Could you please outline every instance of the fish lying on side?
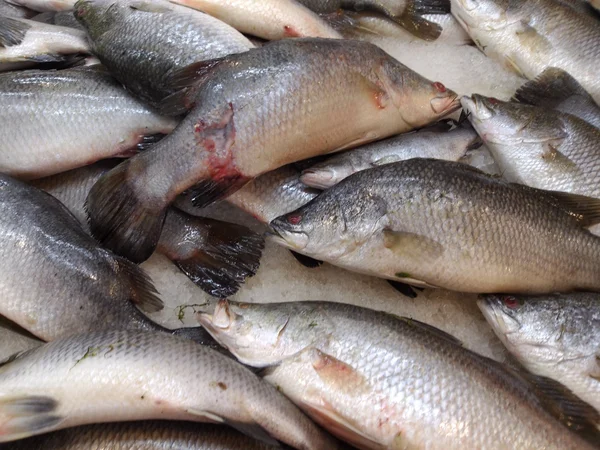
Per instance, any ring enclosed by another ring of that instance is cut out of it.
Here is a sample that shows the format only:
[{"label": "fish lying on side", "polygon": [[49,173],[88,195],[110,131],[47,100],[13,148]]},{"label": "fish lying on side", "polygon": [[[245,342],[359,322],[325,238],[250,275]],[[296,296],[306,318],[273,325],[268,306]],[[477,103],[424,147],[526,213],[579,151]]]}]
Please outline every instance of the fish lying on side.
[{"label": "fish lying on side", "polygon": [[4,360],[16,353],[28,350],[43,344],[43,341],[39,340],[22,328],[5,318],[0,316],[0,361]]},{"label": "fish lying on side", "polygon": [[288,38],[307,37],[316,37],[338,39],[342,36],[317,15],[294,0],[171,0],[172,2],[205,12],[227,23],[243,33],[268,40],[276,40]]},{"label": "fish lying on side", "polygon": [[18,18],[0,17],[0,64],[13,63],[38,63],[61,62],[67,60],[65,55],[82,54],[89,54],[90,50],[85,33],[79,30]]},{"label": "fish lying on side", "polygon": [[600,129],[600,108],[591,96],[572,76],[560,69],[548,68],[534,80],[528,82],[519,88],[513,97],[513,101],[552,109],[573,115],[582,119]]},{"label": "fish lying on side", "polygon": [[[244,52],[255,46],[238,31],[221,21],[201,12],[164,1],[150,0],[80,0],[76,5],[75,15],[87,30],[93,45],[94,53],[116,78],[124,84],[130,92],[154,107],[160,108],[162,102],[172,93],[170,77],[176,72],[193,63],[222,57],[232,54]],[[176,115],[185,111],[184,110],[170,111]]]},{"label": "fish lying on side", "polygon": [[546,68],[553,67],[561,69],[572,75],[596,100],[600,102],[600,45],[600,29],[596,18],[580,13],[568,5],[555,0],[527,0],[512,2],[501,0],[452,0],[452,13],[471,36],[479,48],[487,55],[501,62],[526,78],[533,79],[542,73]]},{"label": "fish lying on side", "polygon": [[352,147],[428,124],[457,109],[456,94],[437,82],[433,83],[404,66],[376,46],[365,42],[328,39],[289,39],[273,42],[260,48],[225,58],[208,73],[195,93],[187,93],[197,104],[173,133],[152,148],[126,161],[101,178],[92,189],[88,198],[88,208],[92,233],[106,247],[137,262],[146,260],[153,252],[167,207],[181,192],[193,190],[195,206],[201,207],[234,192],[255,177],[295,161]]},{"label": "fish lying on side", "polygon": [[326,191],[304,206],[271,222],[273,240],[300,253],[354,271],[425,287],[439,287],[462,292],[486,293],[501,292],[540,293],[581,289],[600,290],[600,238],[582,228],[600,221],[600,200],[540,190],[507,182],[460,163],[429,159],[412,159],[358,172]]},{"label": "fish lying on side", "polygon": [[558,383],[546,378],[514,371],[499,363],[463,348],[455,338],[436,328],[417,321],[351,305],[323,302],[300,302],[257,304],[242,304],[221,300],[212,315],[201,313],[198,319],[219,342],[226,347],[243,363],[257,367],[266,367],[264,379],[273,384],[330,432],[360,448],[371,449],[427,448],[432,449],[581,449],[594,447],[566,429],[565,424],[597,440],[600,415]]},{"label": "fish lying on side", "polygon": [[161,116],[135,99],[102,69],[93,66],[57,71],[35,70],[0,74],[0,98],[3,106],[0,110],[0,129],[3,137],[0,143],[0,171],[24,179],[40,178],[92,163],[101,159],[135,153],[137,144],[144,142],[144,137],[161,133],[166,134],[176,127],[178,120]]},{"label": "fish lying on side", "polygon": [[366,11],[378,13],[396,22],[412,34],[418,37],[429,41],[438,39],[442,32],[442,27],[423,16],[437,14],[441,15],[450,13],[450,0],[445,0],[297,0],[302,4],[320,14],[335,13],[341,9],[352,11]]},{"label": "fish lying on side", "polygon": [[575,116],[547,108],[512,102],[505,102],[475,94],[470,98],[465,96],[461,101],[465,110],[470,113],[469,119],[493,155],[505,179],[541,189],[560,191],[600,198],[600,129]]},{"label": "fish lying on side", "polygon": [[534,373],[552,378],[564,384],[577,395],[600,411],[600,295],[593,293],[573,293],[568,295],[554,294],[537,297],[506,295],[488,295],[478,301],[479,307],[497,335],[513,355],[527,368]]},{"label": "fish lying on side", "polygon": [[267,450],[275,447],[248,437],[225,426],[173,421],[140,421],[138,422],[128,422],[87,425],[62,430],[0,445],[0,450],[84,450],[88,449],[101,450],[167,450],[171,449],[188,450]]},{"label": "fish lying on side", "polygon": [[5,175],[0,175],[0,270],[2,277],[0,284],[0,313],[42,340],[49,341],[68,334],[108,328],[173,332],[207,344],[214,343],[200,327],[170,331],[154,323],[135,307],[132,302],[147,312],[162,310],[163,303],[156,295],[156,291],[143,270],[126,259],[118,257],[104,249],[83,230],[77,220],[63,204],[47,193]]},{"label": "fish lying on side", "polygon": [[[172,207],[166,216],[158,244],[157,250],[166,256],[183,271],[186,275],[207,293],[221,298],[234,295],[247,278],[253,276],[259,268],[265,238],[243,226],[201,217],[193,217]],[[84,206],[87,195],[94,184],[101,176],[116,165],[114,160],[101,162],[49,177],[33,181],[33,185],[48,192],[62,202],[75,216],[80,222],[81,226],[89,233],[87,218]]]},{"label": "fish lying on side", "polygon": [[303,171],[300,179],[303,183],[314,188],[327,189],[354,173],[374,167],[416,157],[441,159],[453,161],[458,161],[470,149],[480,146],[482,142],[471,126],[457,128],[451,131],[435,129],[435,124],[432,129],[426,128],[417,132],[403,134],[338,154]]},{"label": "fish lying on side", "polygon": [[162,333],[135,331],[100,331],[61,338],[20,355],[0,367],[0,415],[3,424],[0,443],[83,424],[156,419],[183,420],[201,422],[225,423],[247,434],[272,444],[280,441],[298,449],[335,449],[335,443],[273,387],[263,381],[242,365],[204,346]]}]

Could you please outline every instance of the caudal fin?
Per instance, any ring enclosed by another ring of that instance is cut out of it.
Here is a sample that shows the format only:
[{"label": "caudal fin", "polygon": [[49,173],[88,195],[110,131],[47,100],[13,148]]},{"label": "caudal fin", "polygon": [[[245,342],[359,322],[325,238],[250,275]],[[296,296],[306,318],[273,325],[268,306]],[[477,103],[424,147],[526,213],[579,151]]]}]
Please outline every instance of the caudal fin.
[{"label": "caudal fin", "polygon": [[87,198],[86,205],[92,235],[104,246],[118,255],[123,256],[136,263],[141,263],[151,256],[157,245],[167,209],[162,205],[149,204],[139,197],[134,185],[135,177],[128,172],[133,158],[123,162],[100,178],[92,188]]},{"label": "caudal fin", "polygon": [[51,397],[45,396],[31,396],[24,395],[20,396],[11,396],[0,399],[0,417],[2,421],[0,425],[0,442],[7,442],[51,431],[56,428],[65,418],[57,414],[58,402]]}]

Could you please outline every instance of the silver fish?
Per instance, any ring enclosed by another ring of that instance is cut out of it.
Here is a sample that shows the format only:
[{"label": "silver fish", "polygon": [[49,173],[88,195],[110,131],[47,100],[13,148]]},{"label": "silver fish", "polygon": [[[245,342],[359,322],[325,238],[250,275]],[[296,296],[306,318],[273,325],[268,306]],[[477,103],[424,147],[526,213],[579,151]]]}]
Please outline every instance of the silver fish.
[{"label": "silver fish", "polygon": [[526,367],[534,373],[552,378],[564,384],[577,395],[600,411],[600,295],[593,293],[574,293],[569,295],[555,294],[537,297],[506,295],[488,295],[478,301],[479,307],[497,335],[513,355]]},{"label": "silver fish", "polygon": [[600,200],[563,193],[544,191],[509,183],[460,163],[429,159],[412,159],[358,172],[323,193],[303,207],[270,222],[273,240],[300,253],[350,270],[419,286],[439,287],[462,292],[506,292],[541,293],[579,289],[600,290],[600,239],[582,226],[598,223]]},{"label": "silver fish", "polygon": [[0,418],[2,425],[0,443],[83,424],[156,419],[226,423],[245,433],[272,444],[278,440],[299,449],[334,449],[335,444],[275,388],[264,382],[245,367],[204,346],[162,333],[123,331],[105,331],[76,335],[57,340],[21,355],[0,368]]},{"label": "silver fish", "polygon": [[39,340],[22,328],[5,318],[0,316],[0,360],[4,360],[17,353],[28,350],[43,344],[43,341]]},{"label": "silver fish", "polygon": [[[597,437],[600,415],[553,380],[513,371],[501,364],[463,348],[455,338],[427,324],[351,305],[322,302],[301,302],[258,304],[242,304],[221,300],[212,314],[201,313],[199,320],[214,337],[245,363],[257,367],[267,367],[264,379],[276,386],[324,427],[344,440],[364,449],[402,449],[411,448],[444,449],[581,449],[594,447],[566,429],[556,418],[582,431],[576,423],[579,419],[591,437]],[[579,408],[580,418],[564,417]]]}]

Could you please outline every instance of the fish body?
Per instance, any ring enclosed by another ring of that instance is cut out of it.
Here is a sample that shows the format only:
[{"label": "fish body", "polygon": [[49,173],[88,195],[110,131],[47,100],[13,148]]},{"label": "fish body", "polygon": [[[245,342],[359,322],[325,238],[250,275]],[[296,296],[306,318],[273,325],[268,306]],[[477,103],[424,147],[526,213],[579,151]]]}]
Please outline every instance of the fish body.
[{"label": "fish body", "polygon": [[205,12],[227,23],[243,33],[269,40],[275,40],[296,37],[315,37],[339,39],[340,35],[317,15],[294,0],[189,0],[170,0],[176,3]]},{"label": "fish body", "polygon": [[456,94],[439,83],[432,83],[404,66],[372,44],[356,41],[313,39],[279,40],[257,49],[227,58],[211,70],[193,97],[197,105],[173,133],[152,148],[121,164],[99,180],[90,193],[88,200],[92,233],[109,248],[136,261],[144,261],[153,251],[152,244],[159,232],[164,210],[179,194],[188,189],[195,193],[194,204],[203,206],[234,192],[253,178],[292,162],[355,146],[425,125],[456,109]]},{"label": "fish body", "polygon": [[[258,304],[242,304],[221,300],[212,314],[201,314],[199,319],[214,337],[245,363],[258,367],[265,367],[265,380],[277,386],[328,430],[360,448],[371,449],[423,448],[434,449],[537,449],[541,448],[580,449],[593,447],[568,430],[549,413],[532,384],[503,365],[463,348],[455,338],[434,327],[410,319],[351,305],[325,302],[301,302]],[[596,416],[589,406],[584,406],[592,417]]]},{"label": "fish body", "polygon": [[34,11],[43,12],[48,12],[69,11],[73,10],[76,0],[10,0],[13,4],[21,6],[30,9]]},{"label": "fish body", "polygon": [[501,62],[526,78],[533,79],[542,73],[546,68],[553,67],[561,69],[569,73],[598,101],[600,97],[600,80],[597,75],[600,71],[600,28],[595,18],[578,12],[569,5],[552,0],[530,0],[515,2],[510,2],[503,0],[488,0],[474,2],[470,0],[452,0],[452,13],[465,28],[479,48],[487,55]]},{"label": "fish body", "polygon": [[541,189],[560,191],[600,198],[600,129],[587,122],[572,115],[541,107],[511,102],[503,102],[474,94],[471,98],[465,97],[461,100],[465,109],[470,113],[469,119],[492,153],[505,179]]},{"label": "fish body", "polygon": [[[162,333],[121,331],[106,331],[75,335],[54,341],[20,356],[0,369],[0,415],[4,420],[0,441],[4,442],[73,426],[95,423],[159,419],[226,423],[269,443],[280,441],[299,449],[320,449],[335,448],[334,443],[276,389],[264,382],[245,367],[204,346]],[[24,403],[32,408],[17,408]]]},{"label": "fish body", "polygon": [[3,139],[0,145],[0,171],[24,179],[40,178],[94,162],[101,159],[132,153],[132,149],[147,135],[170,132],[177,125],[177,120],[161,116],[132,97],[113,79],[99,68],[79,68],[59,71],[44,71],[36,70],[0,74],[0,95],[3,107],[0,113]]},{"label": "fish body", "polygon": [[458,161],[478,139],[477,133],[470,128],[457,128],[451,131],[438,131],[425,129],[418,132],[400,135],[367,145],[335,155],[322,162],[303,171],[301,181],[309,186],[321,189],[326,189],[338,183],[353,173],[381,165],[417,157],[426,158],[434,158],[454,161]]},{"label": "fish body", "polygon": [[413,159],[386,165],[356,173],[323,193],[302,208],[274,220],[270,224],[275,241],[300,253],[350,270],[422,286],[435,286],[462,292],[549,292],[579,289],[600,290],[600,239],[581,226],[574,217],[576,206],[598,208],[597,199],[577,197],[573,205],[567,205],[570,195],[549,192],[509,183],[460,163],[429,159]]},{"label": "fish body", "polygon": [[[75,13],[78,19],[86,28],[93,43],[94,53],[113,75],[123,83],[129,91],[151,105],[159,107],[164,99],[172,93],[170,77],[176,72],[193,63],[223,57],[231,54],[244,52],[255,46],[250,41],[234,28],[209,15],[181,6],[162,1],[120,0],[81,0],[77,4]],[[153,33],[148,33],[148,29],[152,29]]]},{"label": "fish body", "polygon": [[600,295],[593,293],[575,293],[566,295],[558,294],[536,297],[505,295],[492,295],[486,296],[478,301],[479,307],[497,335],[513,355],[527,368],[534,373],[552,378],[562,383],[582,399],[600,411]]}]

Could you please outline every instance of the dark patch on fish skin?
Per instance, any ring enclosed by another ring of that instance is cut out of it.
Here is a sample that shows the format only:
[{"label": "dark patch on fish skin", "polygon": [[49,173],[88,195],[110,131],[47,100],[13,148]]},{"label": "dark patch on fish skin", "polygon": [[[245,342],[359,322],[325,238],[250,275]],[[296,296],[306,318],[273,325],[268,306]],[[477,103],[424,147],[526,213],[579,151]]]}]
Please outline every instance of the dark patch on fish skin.
[{"label": "dark patch on fish skin", "polygon": [[218,382],[217,385],[217,386],[223,390],[227,390],[227,386],[226,384],[222,382]]}]

